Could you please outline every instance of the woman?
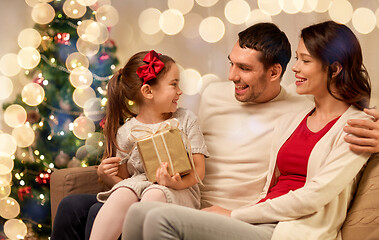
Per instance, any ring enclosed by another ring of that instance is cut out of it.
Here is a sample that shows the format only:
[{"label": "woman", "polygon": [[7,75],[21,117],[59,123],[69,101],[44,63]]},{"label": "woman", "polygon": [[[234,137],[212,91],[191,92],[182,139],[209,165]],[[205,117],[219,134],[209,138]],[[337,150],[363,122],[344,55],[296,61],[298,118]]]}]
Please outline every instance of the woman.
[{"label": "woman", "polygon": [[[213,221],[214,230],[195,222],[195,216],[189,217],[189,213],[194,212],[178,207],[161,207],[150,210],[144,217],[139,216],[143,221],[143,239],[183,239],[187,237],[199,239],[219,239],[228,224],[232,225],[236,235],[235,239],[340,239],[339,231],[344,219],[356,185],[357,176],[369,157],[369,154],[357,154],[349,150],[349,145],[342,140],[346,134],[342,130],[349,118],[369,118],[361,109],[368,106],[371,90],[368,74],[363,65],[361,49],[358,40],[347,26],[330,21],[321,23],[313,25],[302,30],[299,45],[296,53],[297,61],[292,69],[295,73],[298,94],[312,94],[315,99],[315,105],[310,109],[300,110],[298,115],[285,116],[277,126],[271,154],[271,160],[266,185],[259,201],[250,205],[231,211],[225,209],[216,211],[207,209],[236,219],[216,218],[214,214],[201,213],[196,215],[203,220]],[[131,209],[125,220],[125,239],[132,239],[134,234],[133,221],[137,210],[143,211],[141,205]],[[269,231],[270,226],[256,227],[263,223],[277,223],[273,233]],[[196,228],[204,228],[208,231],[197,231]],[[246,233],[241,238],[241,232]],[[238,225],[235,219],[240,220]]]}]

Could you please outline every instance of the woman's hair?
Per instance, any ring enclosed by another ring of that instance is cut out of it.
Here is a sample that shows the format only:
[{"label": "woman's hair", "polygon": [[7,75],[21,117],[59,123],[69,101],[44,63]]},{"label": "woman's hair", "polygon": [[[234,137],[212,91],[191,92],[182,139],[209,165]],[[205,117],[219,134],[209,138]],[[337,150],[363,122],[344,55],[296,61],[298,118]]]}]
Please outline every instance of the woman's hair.
[{"label": "woman's hair", "polygon": [[[142,100],[142,96],[140,89],[143,84],[143,79],[139,78],[136,72],[138,67],[146,64],[143,60],[145,56],[150,52],[147,51],[143,51],[132,56],[123,68],[113,75],[113,77],[109,80],[107,88],[107,98],[106,113],[104,129],[103,131],[105,136],[106,148],[103,155],[103,159],[110,157],[115,156],[116,149],[123,151],[117,144],[117,132],[120,126],[124,123],[126,119],[137,115],[128,103],[131,99],[137,106]],[[156,84],[158,80],[162,77],[169,71],[171,64],[176,62],[171,57],[164,55],[159,55],[159,59],[165,64],[164,68],[158,73],[156,78],[149,80],[146,84],[152,86]]]},{"label": "woman's hair", "polygon": [[[307,49],[312,56],[320,60],[327,69],[328,73],[327,87],[328,91],[334,98],[352,105],[361,110],[369,105],[371,93],[371,87],[369,75],[363,63],[362,51],[358,40],[354,34],[347,26],[330,21],[325,22],[309,26],[301,31],[301,36]],[[342,70],[336,77],[332,78],[333,71],[331,65],[337,61],[342,66]],[[334,85],[337,94],[332,93],[330,85]]]}]

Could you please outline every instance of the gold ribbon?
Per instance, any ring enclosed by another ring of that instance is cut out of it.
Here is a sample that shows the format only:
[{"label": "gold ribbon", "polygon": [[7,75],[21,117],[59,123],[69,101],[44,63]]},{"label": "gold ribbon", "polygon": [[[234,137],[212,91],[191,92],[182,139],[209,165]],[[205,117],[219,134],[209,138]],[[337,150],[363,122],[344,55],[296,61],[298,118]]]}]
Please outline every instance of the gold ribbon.
[{"label": "gold ribbon", "polygon": [[[138,141],[145,140],[143,139],[151,138],[153,143],[154,148],[160,164],[162,163],[159,153],[154,140],[153,136],[159,134],[163,141],[172,171],[175,174],[174,166],[163,134],[173,129],[178,128],[179,122],[176,118],[172,118],[161,123],[158,128],[155,132],[149,128],[145,126],[139,125],[132,126],[130,135],[135,142],[131,150],[132,151],[135,147]],[[187,136],[183,132],[179,130],[184,138],[185,142],[185,146],[190,160],[190,163],[194,171],[197,182],[203,185],[203,184],[197,172],[193,159],[191,147],[190,143]],[[126,162],[129,157],[129,153],[128,156],[121,160],[120,165]]]}]

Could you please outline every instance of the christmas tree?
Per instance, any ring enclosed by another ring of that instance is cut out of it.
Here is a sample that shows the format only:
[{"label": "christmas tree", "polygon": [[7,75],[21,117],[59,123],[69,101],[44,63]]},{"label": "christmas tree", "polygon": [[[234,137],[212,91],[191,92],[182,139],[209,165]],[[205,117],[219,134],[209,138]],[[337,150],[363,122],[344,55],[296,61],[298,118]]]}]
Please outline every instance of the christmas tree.
[{"label": "christmas tree", "polygon": [[[5,122],[13,129],[11,134],[0,133],[0,222],[1,230],[0,239],[7,237],[11,239],[47,239],[51,232],[51,221],[49,185],[50,174],[56,168],[60,168],[95,165],[99,163],[103,152],[102,120],[105,114],[106,92],[106,85],[118,62],[115,55],[116,47],[113,41],[109,39],[110,28],[118,21],[117,11],[105,1],[87,0],[66,1],[62,0],[46,0],[33,2],[32,18],[36,23],[33,28],[26,29],[20,33],[18,41],[21,49],[17,56],[21,71],[16,77],[30,79],[14,102],[3,104]],[[14,75],[3,69],[2,74],[10,76]]]}]

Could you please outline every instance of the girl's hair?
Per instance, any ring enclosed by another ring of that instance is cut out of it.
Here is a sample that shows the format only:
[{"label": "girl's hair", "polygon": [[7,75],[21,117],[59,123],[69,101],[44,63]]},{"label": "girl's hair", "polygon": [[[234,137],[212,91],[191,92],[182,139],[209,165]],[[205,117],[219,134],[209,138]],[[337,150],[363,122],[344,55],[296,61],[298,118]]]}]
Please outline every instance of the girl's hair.
[{"label": "girl's hair", "polygon": [[[117,144],[117,132],[119,128],[124,122],[126,119],[137,115],[136,111],[132,109],[128,103],[130,100],[137,104],[141,103],[142,97],[140,90],[144,81],[136,73],[138,67],[146,64],[143,60],[145,56],[150,52],[146,51],[143,51],[132,56],[123,68],[113,75],[113,77],[109,80],[107,88],[107,96],[108,98],[106,108],[106,113],[104,129],[103,131],[105,136],[106,148],[103,155],[103,159],[114,156],[116,153],[116,149],[123,151]],[[164,55],[160,55],[159,58],[165,65],[163,69],[158,73],[156,78],[149,80],[146,84],[152,86],[156,84],[158,80],[162,77],[169,71],[171,64],[176,62],[171,57]]]},{"label": "girl's hair", "polygon": [[[327,68],[328,74],[327,87],[328,91],[334,98],[352,105],[361,110],[369,105],[371,90],[370,78],[363,62],[361,47],[358,40],[354,34],[347,26],[330,21],[325,22],[309,26],[301,31],[301,36],[307,49],[312,56],[322,61],[322,64]],[[342,67],[341,72],[333,79],[332,63],[338,62]],[[331,87],[333,83],[337,92],[337,96],[331,92]]]}]

